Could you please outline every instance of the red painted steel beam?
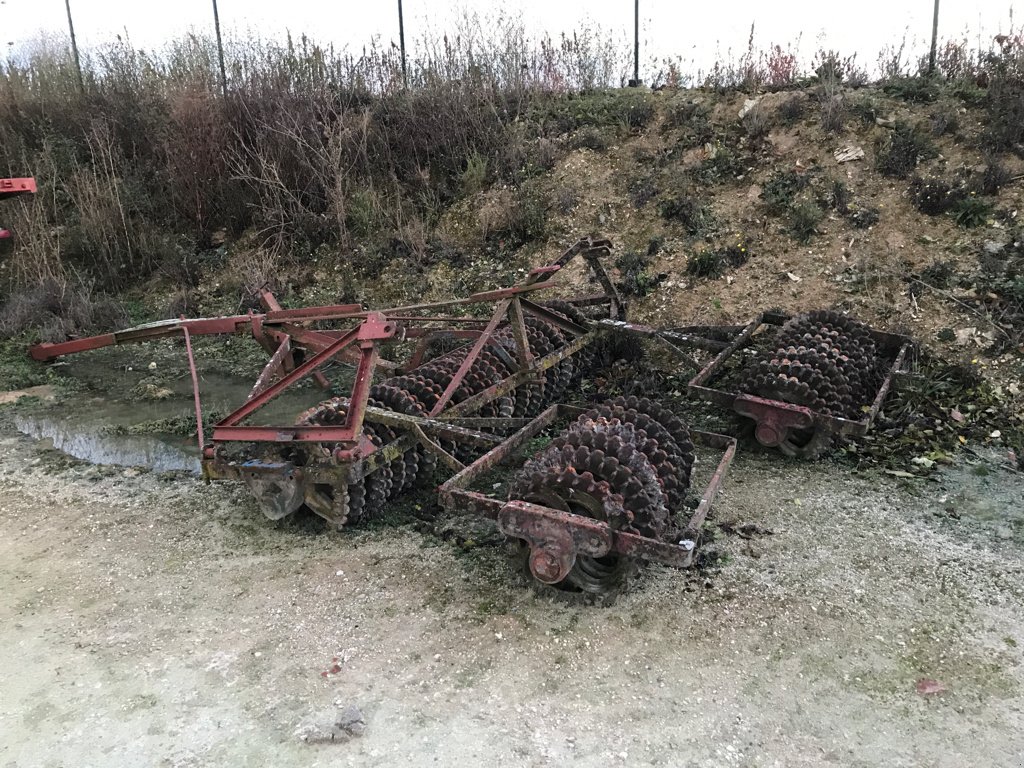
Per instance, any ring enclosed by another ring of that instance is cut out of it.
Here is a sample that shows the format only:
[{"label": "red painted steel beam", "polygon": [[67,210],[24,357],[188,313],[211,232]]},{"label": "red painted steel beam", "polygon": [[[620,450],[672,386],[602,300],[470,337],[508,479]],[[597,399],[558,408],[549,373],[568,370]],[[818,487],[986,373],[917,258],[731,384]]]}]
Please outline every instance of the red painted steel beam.
[{"label": "red painted steel beam", "polygon": [[4,199],[20,195],[29,194],[33,194],[37,192],[36,182],[33,178],[28,177],[24,178],[0,178],[0,199]]},{"label": "red painted steel beam", "polygon": [[268,323],[297,322],[308,322],[363,317],[367,315],[362,306],[357,304],[348,304],[346,305],[331,305],[319,307],[302,308],[282,310],[273,310],[266,312],[264,322]]},{"label": "red painted steel beam", "polygon": [[308,442],[349,443],[354,442],[357,432],[346,426],[300,426],[296,425],[276,426],[254,426],[218,425],[213,428],[213,442],[235,441],[242,442]]},{"label": "red painted steel beam", "polygon": [[[216,427],[233,427],[298,381],[311,374],[346,347],[358,340],[364,347],[366,342],[372,346],[375,341],[393,337],[397,326],[378,313],[368,319],[323,350],[310,358],[258,395],[248,401],[220,422]],[[217,432],[215,427],[215,440]]]},{"label": "red painted steel beam", "polygon": [[261,316],[257,315],[237,315],[219,318],[206,318],[162,321],[117,332],[82,338],[54,344],[45,342],[31,347],[29,351],[32,358],[39,361],[48,361],[60,356],[111,346],[160,338],[177,337],[186,327],[192,336],[201,335],[234,334]]},{"label": "red painted steel beam", "polygon": [[497,327],[506,316],[511,303],[511,299],[504,299],[495,310],[490,321],[474,344],[441,396],[429,413],[431,417],[435,416],[443,410],[462,382],[466,374],[477,359],[484,345],[489,341]]}]

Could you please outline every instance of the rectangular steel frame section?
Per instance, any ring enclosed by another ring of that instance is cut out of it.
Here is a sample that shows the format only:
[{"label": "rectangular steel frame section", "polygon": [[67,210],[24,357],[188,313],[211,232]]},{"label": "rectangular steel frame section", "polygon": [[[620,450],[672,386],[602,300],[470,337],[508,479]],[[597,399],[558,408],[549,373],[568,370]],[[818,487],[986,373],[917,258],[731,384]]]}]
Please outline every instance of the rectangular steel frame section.
[{"label": "rectangular steel frame section", "polygon": [[751,418],[760,424],[802,429],[820,428],[837,435],[852,436],[863,435],[870,429],[895,381],[908,373],[907,367],[911,362],[916,351],[916,345],[910,337],[871,330],[873,340],[889,361],[883,381],[863,419],[855,420],[833,416],[784,402],[762,398],[743,393],[723,390],[713,386],[714,379],[721,373],[730,357],[748,344],[756,332],[766,325],[781,326],[791,317],[782,313],[761,313],[746,325],[725,348],[689,381],[687,394]]},{"label": "rectangular steel frame section", "polygon": [[559,420],[579,416],[583,409],[558,404],[552,406],[440,486],[439,493],[441,506],[447,511],[465,510],[496,521],[504,533],[514,536],[527,529],[547,534],[579,554],[613,551],[619,554],[678,567],[689,567],[700,541],[700,531],[709,513],[735,455],[737,442],[735,438],[708,432],[690,431],[695,443],[722,454],[712,478],[702,494],[698,506],[689,519],[682,539],[676,544],[613,529],[601,521],[525,502],[501,500],[467,489],[496,467],[512,459],[528,441]]}]

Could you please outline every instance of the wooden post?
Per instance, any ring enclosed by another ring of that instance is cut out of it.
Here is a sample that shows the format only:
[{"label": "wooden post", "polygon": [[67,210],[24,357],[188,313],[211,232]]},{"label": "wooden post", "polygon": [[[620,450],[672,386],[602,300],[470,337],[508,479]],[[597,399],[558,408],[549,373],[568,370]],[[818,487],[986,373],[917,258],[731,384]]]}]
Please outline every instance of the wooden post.
[{"label": "wooden post", "polygon": [[939,8],[940,0],[934,0],[933,26],[928,71],[928,75],[933,75],[935,71],[936,61],[937,37],[939,14]]}]

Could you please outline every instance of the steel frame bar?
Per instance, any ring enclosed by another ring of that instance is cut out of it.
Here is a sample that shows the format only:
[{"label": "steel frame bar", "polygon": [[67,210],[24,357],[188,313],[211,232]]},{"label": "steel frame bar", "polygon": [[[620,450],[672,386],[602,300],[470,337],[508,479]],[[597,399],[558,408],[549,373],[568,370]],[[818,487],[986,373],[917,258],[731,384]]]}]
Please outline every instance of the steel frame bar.
[{"label": "steel frame bar", "polygon": [[[273,378],[281,373],[284,359],[291,351],[291,339],[287,337],[279,343],[277,349],[264,367],[262,371],[250,392],[247,401],[252,399],[260,394],[269,387]],[[188,332],[186,328],[186,339]]]},{"label": "steel frame bar", "polygon": [[27,194],[33,194],[37,192],[37,186],[34,178],[26,177],[21,178],[0,178],[0,199],[4,199]]},{"label": "steel frame bar", "polygon": [[715,471],[684,531],[686,536],[675,544],[612,529],[604,523],[570,513],[519,501],[503,501],[467,489],[499,465],[510,459],[530,440],[557,420],[577,416],[582,410],[563,405],[552,405],[525,426],[442,484],[438,490],[441,506],[452,513],[457,509],[466,509],[496,521],[540,519],[569,530],[577,530],[584,535],[573,537],[572,545],[582,551],[586,549],[585,540],[591,534],[597,534],[599,539],[610,542],[609,550],[626,556],[637,557],[678,567],[686,567],[692,564],[694,552],[699,542],[699,531],[711,510],[737,449],[737,439],[723,435],[698,431],[691,431],[696,443],[723,452]]},{"label": "steel frame bar", "polygon": [[437,418],[444,419],[467,415],[479,409],[482,405],[506,394],[522,384],[532,379],[581,349],[593,340],[594,334],[588,333],[570,342],[561,349],[535,360],[529,369],[519,371],[487,389],[448,408],[444,412],[437,414]]},{"label": "steel frame bar", "polygon": [[897,375],[903,372],[903,367],[915,346],[913,340],[906,336],[871,330],[871,336],[881,348],[894,355],[892,363],[888,366],[885,377],[866,416],[858,421],[829,415],[786,403],[718,389],[711,386],[711,382],[722,370],[728,358],[747,343],[762,325],[783,325],[790,317],[781,313],[762,313],[756,317],[689,382],[687,391],[690,395],[750,417],[765,425],[766,435],[780,425],[804,424],[809,413],[815,428],[826,430],[836,435],[857,436],[865,434],[871,427]]},{"label": "steel frame bar", "polygon": [[200,453],[202,455],[205,447],[204,436],[204,429],[201,404],[201,399],[198,380],[198,376],[192,348],[190,334],[187,327],[182,329],[185,343],[188,363],[193,386],[194,406],[196,421],[197,440]]},{"label": "steel frame bar", "polygon": [[497,326],[505,319],[512,299],[503,299],[498,305],[494,312],[490,321],[473,345],[443,393],[428,415],[435,417],[444,409],[463,381],[468,371],[477,360],[482,349],[492,338]]}]

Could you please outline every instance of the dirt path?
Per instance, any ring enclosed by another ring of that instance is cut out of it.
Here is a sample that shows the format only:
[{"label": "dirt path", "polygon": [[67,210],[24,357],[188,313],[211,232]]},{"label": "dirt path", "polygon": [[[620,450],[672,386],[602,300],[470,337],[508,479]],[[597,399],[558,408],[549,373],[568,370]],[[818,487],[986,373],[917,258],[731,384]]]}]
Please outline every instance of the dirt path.
[{"label": "dirt path", "polygon": [[[1016,529],[935,516],[953,490],[928,482],[918,499],[885,480],[854,478],[832,466],[807,467],[747,454],[738,460],[720,504],[720,516],[765,525],[776,533],[751,540],[720,534],[714,547],[725,556],[719,569],[698,573],[654,569],[640,587],[609,610],[569,607],[539,600],[499,552],[484,548],[467,554],[407,528],[324,537],[263,521],[240,488],[83,465],[57,466],[28,440],[7,433],[0,443],[0,766],[33,766],[608,765],[721,766],[1020,766],[1024,761],[1021,648],[1024,644],[1024,562]],[[356,704],[366,716],[366,734],[343,744],[307,745],[293,735],[302,719],[335,703]],[[949,690],[927,698],[914,691],[919,678],[935,678]],[[1009,485],[1006,509],[1024,507],[1024,487]]]}]

